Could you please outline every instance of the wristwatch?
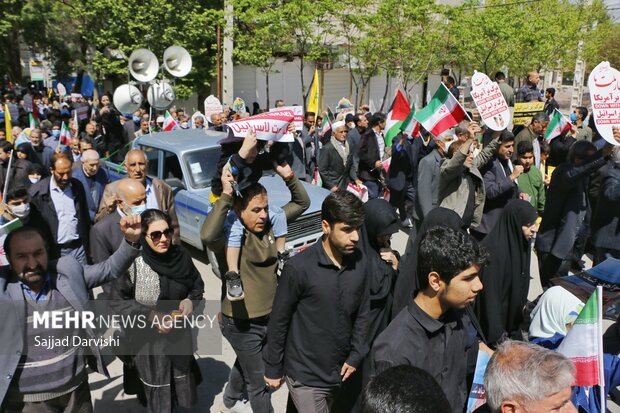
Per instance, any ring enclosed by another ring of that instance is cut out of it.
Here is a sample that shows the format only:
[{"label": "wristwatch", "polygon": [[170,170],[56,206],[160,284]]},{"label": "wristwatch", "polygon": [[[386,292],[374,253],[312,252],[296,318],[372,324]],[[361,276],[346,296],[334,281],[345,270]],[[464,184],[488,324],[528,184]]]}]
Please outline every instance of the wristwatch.
[{"label": "wristwatch", "polygon": [[141,245],[140,246],[140,242],[136,242],[130,241],[129,240],[125,238],[125,241],[132,247],[136,249],[140,249]]}]

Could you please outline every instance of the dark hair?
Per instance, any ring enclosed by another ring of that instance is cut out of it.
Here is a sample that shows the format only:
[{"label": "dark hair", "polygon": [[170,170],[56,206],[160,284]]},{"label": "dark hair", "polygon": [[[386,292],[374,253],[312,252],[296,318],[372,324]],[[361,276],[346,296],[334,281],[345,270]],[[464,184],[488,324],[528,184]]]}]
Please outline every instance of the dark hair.
[{"label": "dark hair", "polygon": [[361,200],[351,193],[346,191],[339,190],[328,195],[323,202],[321,210],[321,219],[327,221],[332,228],[336,223],[343,223],[355,227],[361,227],[365,219],[365,212]]},{"label": "dark hair", "polygon": [[555,88],[549,87],[551,88],[547,88],[546,91],[548,93],[552,96],[555,96],[556,91]]},{"label": "dark hair", "polygon": [[547,122],[550,120],[549,115],[548,115],[544,112],[539,112],[535,114],[532,119],[532,122],[538,122],[542,123],[543,122]]},{"label": "dark hair", "polygon": [[172,226],[172,222],[170,217],[167,213],[162,211],[158,209],[148,209],[141,213],[141,233],[146,234],[150,225],[154,222],[160,220],[165,220],[170,228]]},{"label": "dark hair", "polygon": [[495,75],[495,79],[498,80],[505,80],[506,77],[504,73],[500,71],[498,71]]},{"label": "dark hair", "polygon": [[239,216],[241,212],[246,209],[251,199],[258,195],[262,194],[267,195],[267,190],[261,183],[255,182],[240,191],[241,196],[237,196],[233,193],[233,209],[237,214]]},{"label": "dark hair", "polygon": [[593,143],[586,140],[581,140],[574,143],[571,147],[568,153],[567,160],[570,164],[575,164],[577,159],[582,160],[586,159],[589,155],[589,152],[596,151],[597,149]]},{"label": "dark hair", "polygon": [[550,152],[550,145],[548,141],[544,139],[540,142],[540,152],[545,154],[549,154]]},{"label": "dark hair", "polygon": [[448,284],[457,275],[473,265],[481,267],[485,265],[488,257],[487,252],[480,246],[476,240],[461,231],[442,226],[437,226],[428,230],[421,238],[418,251],[418,266],[417,271],[420,289],[428,289],[428,275],[432,272],[437,272],[442,280]]},{"label": "dark hair", "polygon": [[16,229],[10,232],[5,239],[3,245],[4,251],[7,258],[10,262],[11,247],[11,243],[13,238],[21,234],[30,233],[34,233],[39,235],[44,242],[46,251],[48,247],[46,239],[43,233],[39,228],[35,227],[28,226],[24,226]]},{"label": "dark hair", "polygon": [[19,199],[24,198],[28,199],[29,195],[28,191],[25,187],[21,186],[13,189],[9,191],[8,192],[6,196],[6,201],[7,203],[12,200],[15,199]]},{"label": "dark hair", "polygon": [[466,142],[464,142],[460,140],[455,140],[457,141],[453,141],[448,150],[448,158],[452,158],[452,157],[456,151],[460,150],[461,146]]},{"label": "dark hair", "polygon": [[586,107],[585,107],[580,106],[575,108],[575,112],[581,115],[582,120],[585,120],[588,115],[588,111]]},{"label": "dark hair", "polygon": [[54,153],[51,158],[50,163],[50,169],[55,170],[56,165],[55,165],[59,160],[64,159],[68,161],[73,165],[73,161],[72,157],[67,156],[67,154],[62,152],[60,153]]},{"label": "dark hair", "polygon": [[506,129],[505,129],[501,131],[501,133],[499,137],[499,142],[501,143],[510,141],[514,141],[515,137],[514,134]]},{"label": "dark hair", "polygon": [[13,145],[11,142],[5,141],[1,143],[0,144],[0,149],[1,149],[6,153],[7,153],[13,150]]},{"label": "dark hair", "polygon": [[317,115],[315,114],[317,113],[313,112],[307,111],[309,112],[305,112],[304,117],[306,120],[308,117],[315,116]]},{"label": "dark hair", "polygon": [[376,112],[378,113],[373,114],[370,120],[369,119],[369,124],[370,128],[372,128],[377,125],[378,125],[382,122],[385,121],[386,118],[384,114],[380,112]]},{"label": "dark hair", "polygon": [[534,151],[533,144],[529,141],[522,141],[518,143],[517,148],[517,156],[522,156],[527,153],[533,153]]},{"label": "dark hair", "polygon": [[43,176],[44,176],[49,172],[47,171],[46,171],[44,166],[38,163],[32,162],[30,166],[28,168],[28,173],[29,175],[35,173],[37,173]]},{"label": "dark hair", "polygon": [[446,83],[453,84],[454,86],[455,82],[455,79],[451,76],[447,76],[446,81],[448,82]]},{"label": "dark hair", "polygon": [[368,384],[364,392],[362,406],[362,413],[444,413],[452,410],[448,401],[443,391],[431,374],[419,368],[406,365],[402,365],[389,368],[372,379]]}]

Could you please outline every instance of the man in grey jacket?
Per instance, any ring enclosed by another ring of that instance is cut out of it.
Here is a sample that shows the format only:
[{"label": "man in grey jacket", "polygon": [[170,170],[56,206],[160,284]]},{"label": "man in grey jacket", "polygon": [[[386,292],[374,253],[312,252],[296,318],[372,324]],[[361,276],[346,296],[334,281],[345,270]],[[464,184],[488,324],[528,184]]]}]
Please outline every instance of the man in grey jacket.
[{"label": "man in grey jacket", "polygon": [[485,191],[483,179],[479,169],[492,159],[499,145],[498,134],[494,134],[494,138],[478,155],[474,157],[474,139],[481,131],[479,126],[472,121],[468,127],[470,138],[467,142],[455,142],[450,148],[451,158],[444,161],[442,165],[439,179],[438,200],[440,206],[454,210],[462,219],[465,227],[477,227],[481,222],[485,201]]},{"label": "man in grey jacket", "polygon": [[[52,261],[48,260],[47,246],[42,235],[36,228],[22,227],[9,234],[3,244],[10,266],[0,270],[0,310],[3,316],[0,338],[0,410],[4,413],[51,411],[93,412],[85,360],[87,354],[95,357],[98,371],[107,375],[95,333],[89,326],[78,325],[89,298],[89,290],[124,274],[139,253],[140,216],[134,215],[122,218],[119,225],[125,237],[117,250],[107,261],[91,266],[82,266],[75,258],[68,256]],[[37,323],[37,316],[51,311],[51,323]],[[56,320],[56,312],[62,312],[60,320]],[[67,322],[72,318],[76,319],[74,323]],[[77,346],[75,337],[79,337]],[[84,338],[89,345],[84,345]]]}]

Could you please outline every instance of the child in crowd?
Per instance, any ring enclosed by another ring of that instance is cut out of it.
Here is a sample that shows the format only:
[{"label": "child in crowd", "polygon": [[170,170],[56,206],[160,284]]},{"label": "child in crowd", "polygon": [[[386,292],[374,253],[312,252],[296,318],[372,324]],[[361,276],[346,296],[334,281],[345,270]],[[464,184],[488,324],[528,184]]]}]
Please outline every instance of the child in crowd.
[{"label": "child in crowd", "polygon": [[534,149],[532,143],[528,141],[523,141],[518,143],[517,148],[517,163],[523,167],[523,173],[517,179],[519,190],[528,194],[530,202],[536,209],[540,219],[544,211],[545,201],[545,186],[542,173],[538,168],[534,167]]},{"label": "child in crowd", "polygon": [[550,146],[548,140],[542,140],[540,143],[540,170],[542,174],[544,183],[546,188],[549,186],[552,172],[555,168],[552,166],[547,165],[547,160],[550,154]]}]

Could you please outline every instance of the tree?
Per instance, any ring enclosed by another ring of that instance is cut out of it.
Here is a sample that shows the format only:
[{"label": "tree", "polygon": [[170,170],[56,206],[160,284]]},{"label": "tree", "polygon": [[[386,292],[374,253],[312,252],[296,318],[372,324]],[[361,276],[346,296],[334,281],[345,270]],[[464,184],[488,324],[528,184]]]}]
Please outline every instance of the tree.
[{"label": "tree", "polygon": [[3,0],[0,4],[0,46],[4,52],[0,56],[0,73],[7,74],[9,79],[13,82],[21,82],[22,76],[20,63],[19,40],[19,22],[24,2],[23,0]]}]

